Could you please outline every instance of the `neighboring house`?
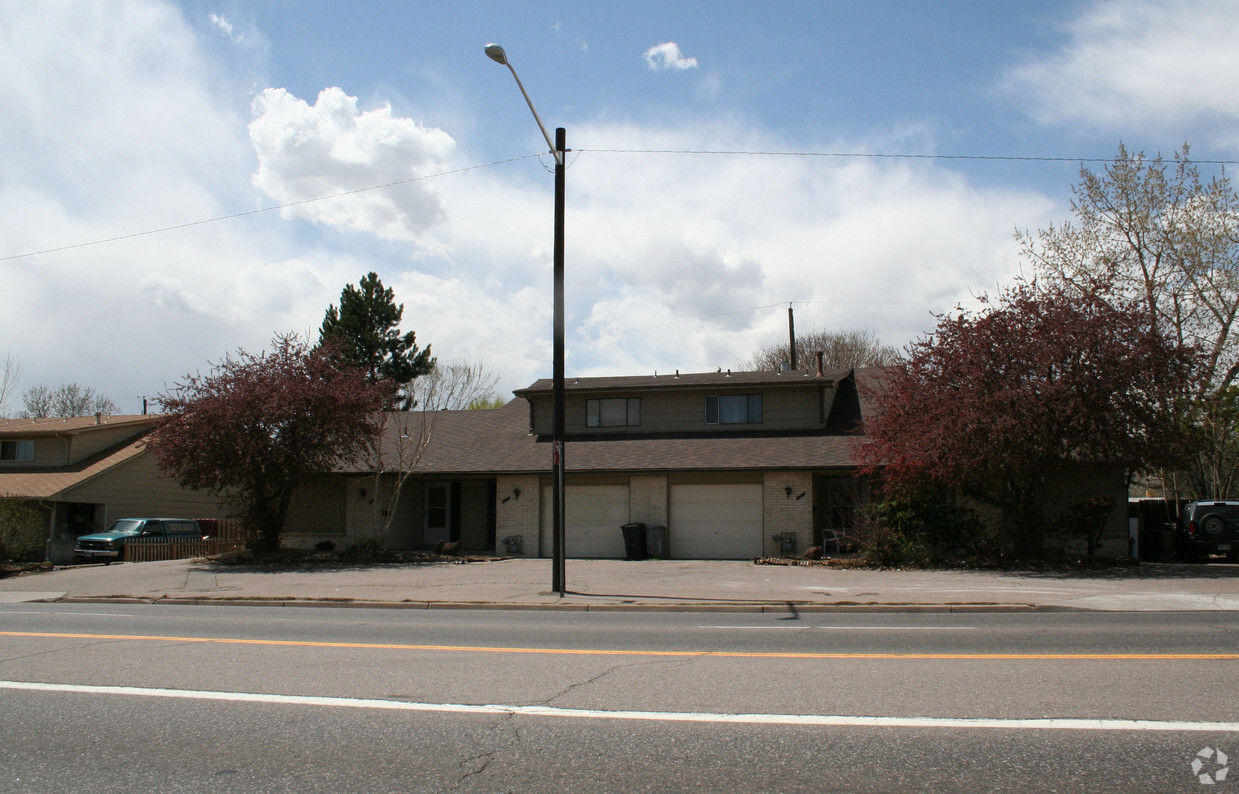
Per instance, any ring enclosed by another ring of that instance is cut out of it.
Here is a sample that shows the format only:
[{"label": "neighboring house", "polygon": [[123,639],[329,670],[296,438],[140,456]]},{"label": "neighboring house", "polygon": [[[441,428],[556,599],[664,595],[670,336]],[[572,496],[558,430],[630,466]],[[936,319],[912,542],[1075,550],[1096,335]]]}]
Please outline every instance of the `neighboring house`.
[{"label": "neighboring house", "polygon": [[195,518],[218,517],[225,515],[213,497],[182,488],[171,481],[160,477],[154,457],[145,453],[143,439],[153,425],[154,416],[102,416],[0,420],[0,498],[21,498],[41,511],[48,526],[48,559],[57,563],[72,562],[75,537],[105,528],[116,518],[154,516]]},{"label": "neighboring house", "polygon": [[[634,522],[667,527],[668,557],[686,559],[746,559],[787,553],[786,540],[793,534],[797,554],[820,542],[822,530],[849,530],[856,507],[868,500],[865,482],[856,478],[855,432],[870,409],[864,397],[880,369],[826,371],[732,372],[568,379],[565,385],[566,553],[569,557],[621,558],[625,553],[621,525]],[[329,540],[338,549],[373,539],[392,549],[427,549],[439,541],[459,541],[462,551],[550,557],[552,383],[543,379],[515,393],[517,398],[498,410],[389,413],[382,448],[384,473],[376,476],[367,463],[313,479],[297,491],[286,528],[285,546],[309,548]],[[39,507],[47,519],[49,560],[71,561],[74,538],[123,517],[222,518],[226,513],[214,497],[182,488],[162,476],[142,440],[156,419],[150,415],[0,421],[0,497],[20,497]],[[1102,493],[1125,495],[1121,472],[1103,476],[1081,472],[1054,489],[1058,509]],[[1124,518],[1115,514],[1107,552],[1126,554]]]},{"label": "neighboring house", "polygon": [[[624,557],[621,525],[631,522],[667,526],[670,558],[742,559],[779,553],[788,534],[794,532],[797,552],[817,543],[822,529],[847,529],[855,505],[864,498],[863,485],[854,478],[853,435],[864,409],[855,382],[869,371],[730,372],[570,379],[565,383],[566,552],[569,557]],[[329,539],[338,546],[363,539],[391,518],[384,542],[390,548],[424,548],[439,540],[460,540],[464,549],[506,553],[517,538],[523,555],[549,557],[552,384],[547,379],[515,392],[518,398],[499,410],[401,414],[405,426],[389,434],[390,440],[428,438],[394,508],[386,511],[385,488],[359,469],[306,488],[290,524],[289,543],[307,546]]]}]

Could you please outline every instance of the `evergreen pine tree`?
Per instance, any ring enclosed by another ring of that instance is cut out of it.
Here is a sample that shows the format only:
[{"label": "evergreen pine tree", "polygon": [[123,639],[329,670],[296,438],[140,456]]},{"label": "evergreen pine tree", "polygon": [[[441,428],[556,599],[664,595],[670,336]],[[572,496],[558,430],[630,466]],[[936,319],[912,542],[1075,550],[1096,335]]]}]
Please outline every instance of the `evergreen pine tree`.
[{"label": "evergreen pine tree", "polygon": [[339,307],[330,305],[320,328],[320,345],[333,344],[337,346],[337,355],[365,370],[372,381],[389,384],[392,394],[390,407],[408,410],[415,405],[410,385],[417,377],[428,373],[436,366],[429,347],[419,351],[413,331],[402,334],[399,329],[404,307],[395,303],[393,291],[383,285],[376,273],[370,272],[355,286],[347,285],[341,293]]}]

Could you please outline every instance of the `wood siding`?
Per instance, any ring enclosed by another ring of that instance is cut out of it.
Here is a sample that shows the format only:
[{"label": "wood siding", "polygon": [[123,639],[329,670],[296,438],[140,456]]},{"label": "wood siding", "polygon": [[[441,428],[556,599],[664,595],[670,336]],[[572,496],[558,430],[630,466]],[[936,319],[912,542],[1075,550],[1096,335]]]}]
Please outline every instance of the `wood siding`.
[{"label": "wood siding", "polygon": [[[609,392],[604,395],[568,395],[565,404],[565,428],[568,435],[637,435],[687,433],[711,433],[752,430],[768,431],[815,430],[824,428],[830,405],[833,401],[834,389],[813,385],[770,388],[755,387],[747,388]],[[760,394],[762,398],[762,422],[758,424],[707,424],[705,420],[705,399],[707,395],[725,395],[729,394]],[[598,398],[640,398],[641,425],[614,427],[586,427],[586,401]],[[551,435],[553,427],[553,401],[549,395],[532,396],[533,431],[539,435]]]},{"label": "wood siding", "polygon": [[186,489],[161,476],[154,456],[142,454],[66,492],[59,501],[101,505],[103,510],[96,512],[96,521],[105,527],[117,518],[134,517],[170,517],[193,518],[226,517],[227,513],[215,497],[205,493]]}]

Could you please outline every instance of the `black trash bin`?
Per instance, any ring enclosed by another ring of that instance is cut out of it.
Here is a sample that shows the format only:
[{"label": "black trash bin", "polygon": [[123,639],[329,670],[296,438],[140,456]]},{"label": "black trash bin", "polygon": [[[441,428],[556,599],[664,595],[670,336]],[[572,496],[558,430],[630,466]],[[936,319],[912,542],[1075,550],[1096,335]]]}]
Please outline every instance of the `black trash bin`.
[{"label": "black trash bin", "polygon": [[625,559],[631,561],[637,561],[646,559],[646,546],[645,527],[644,523],[635,522],[622,525],[621,529],[623,534],[626,555]]},{"label": "black trash bin", "polygon": [[646,553],[648,557],[660,559],[668,559],[667,542],[667,534],[665,526],[657,525],[645,527],[645,539]]}]

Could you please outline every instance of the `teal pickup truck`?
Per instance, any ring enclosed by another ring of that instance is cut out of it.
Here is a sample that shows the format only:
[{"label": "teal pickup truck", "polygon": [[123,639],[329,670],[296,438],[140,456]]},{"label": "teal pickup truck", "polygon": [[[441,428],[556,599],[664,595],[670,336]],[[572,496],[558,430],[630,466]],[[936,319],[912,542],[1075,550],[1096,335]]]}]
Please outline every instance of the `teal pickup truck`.
[{"label": "teal pickup truck", "polygon": [[197,521],[190,519],[162,518],[124,518],[116,520],[107,531],[78,537],[74,553],[76,559],[83,562],[101,561],[105,564],[121,559],[125,543],[130,539],[138,537],[163,537],[172,540],[200,539],[204,536]]}]

